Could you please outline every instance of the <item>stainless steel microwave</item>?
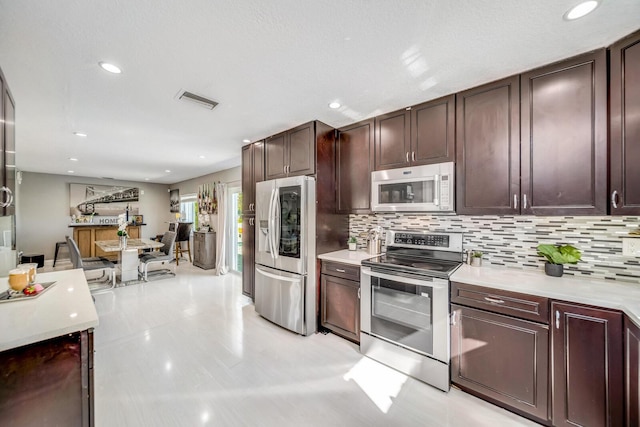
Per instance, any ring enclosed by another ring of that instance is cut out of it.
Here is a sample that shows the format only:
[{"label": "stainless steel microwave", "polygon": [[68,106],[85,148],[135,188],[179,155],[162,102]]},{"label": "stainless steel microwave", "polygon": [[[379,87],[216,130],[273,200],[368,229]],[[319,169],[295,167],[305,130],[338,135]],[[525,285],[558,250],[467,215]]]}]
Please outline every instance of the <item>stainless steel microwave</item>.
[{"label": "stainless steel microwave", "polygon": [[371,190],[371,207],[373,212],[424,212],[455,213],[455,168],[453,162],[371,172],[372,181]]}]

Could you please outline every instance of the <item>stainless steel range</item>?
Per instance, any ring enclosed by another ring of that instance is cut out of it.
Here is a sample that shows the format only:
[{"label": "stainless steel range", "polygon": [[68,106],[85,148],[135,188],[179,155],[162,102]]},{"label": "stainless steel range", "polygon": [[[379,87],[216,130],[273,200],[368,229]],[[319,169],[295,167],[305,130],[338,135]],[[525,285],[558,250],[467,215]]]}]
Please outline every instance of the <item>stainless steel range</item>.
[{"label": "stainless steel range", "polygon": [[361,276],[361,341],[360,348],[362,353],[395,369],[445,391],[449,390],[450,334],[449,317],[449,277],[463,262],[462,233],[437,233],[413,231],[392,231],[386,233],[386,254],[369,260],[362,261]]}]

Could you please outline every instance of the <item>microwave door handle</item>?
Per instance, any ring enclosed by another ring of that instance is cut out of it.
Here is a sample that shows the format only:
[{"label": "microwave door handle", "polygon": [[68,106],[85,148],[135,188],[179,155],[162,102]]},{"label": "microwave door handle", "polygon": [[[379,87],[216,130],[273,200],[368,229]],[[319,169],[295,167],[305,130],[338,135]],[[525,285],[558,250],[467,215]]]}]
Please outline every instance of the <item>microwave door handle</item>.
[{"label": "microwave door handle", "polygon": [[435,174],[434,177],[435,194],[438,196],[434,198],[433,205],[438,206],[441,199],[441,189],[439,183],[439,175]]}]

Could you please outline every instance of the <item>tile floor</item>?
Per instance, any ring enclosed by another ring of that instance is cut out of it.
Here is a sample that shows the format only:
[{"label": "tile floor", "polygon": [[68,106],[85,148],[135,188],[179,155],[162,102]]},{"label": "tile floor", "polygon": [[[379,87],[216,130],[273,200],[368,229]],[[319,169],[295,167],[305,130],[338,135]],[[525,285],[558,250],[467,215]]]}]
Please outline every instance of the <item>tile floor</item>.
[{"label": "tile floor", "polygon": [[531,426],[536,424],[454,389],[447,394],[361,356],[357,346],[332,334],[302,337],[274,325],[257,315],[251,302],[241,294],[241,278],[233,273],[219,278],[187,263],[180,263],[177,277],[119,288],[94,295],[101,324],[95,330],[95,413],[97,426],[348,426]]}]

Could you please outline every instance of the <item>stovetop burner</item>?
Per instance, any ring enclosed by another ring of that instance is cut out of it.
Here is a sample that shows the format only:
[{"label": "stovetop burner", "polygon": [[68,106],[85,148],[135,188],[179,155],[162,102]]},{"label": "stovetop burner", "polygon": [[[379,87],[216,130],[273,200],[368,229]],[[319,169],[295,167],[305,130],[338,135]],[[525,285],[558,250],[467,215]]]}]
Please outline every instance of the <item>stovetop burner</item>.
[{"label": "stovetop burner", "polygon": [[387,232],[387,253],[368,260],[363,260],[362,264],[378,270],[383,270],[393,273],[407,273],[425,276],[448,278],[462,263],[462,235],[458,233],[438,233],[395,231],[391,230]]}]

